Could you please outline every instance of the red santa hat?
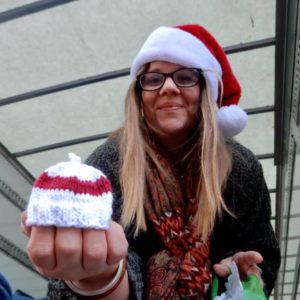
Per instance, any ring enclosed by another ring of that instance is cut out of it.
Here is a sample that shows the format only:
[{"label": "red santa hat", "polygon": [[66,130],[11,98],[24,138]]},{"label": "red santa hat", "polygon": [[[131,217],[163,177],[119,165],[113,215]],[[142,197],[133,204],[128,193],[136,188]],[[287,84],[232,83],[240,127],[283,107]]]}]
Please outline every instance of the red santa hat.
[{"label": "red santa hat", "polygon": [[[225,137],[231,137],[241,132],[246,125],[247,119],[247,114],[238,105],[241,94],[241,88],[232,70],[229,62],[224,51],[216,40],[206,29],[199,25],[193,24],[188,24],[175,27],[160,27],[151,33],[134,59],[131,68],[131,76],[135,78],[138,72],[143,65],[154,61],[165,61],[193,68],[200,68],[208,86],[210,92],[218,107],[217,117],[219,126]],[[220,77],[223,82],[223,94],[221,99],[219,81]]]}]

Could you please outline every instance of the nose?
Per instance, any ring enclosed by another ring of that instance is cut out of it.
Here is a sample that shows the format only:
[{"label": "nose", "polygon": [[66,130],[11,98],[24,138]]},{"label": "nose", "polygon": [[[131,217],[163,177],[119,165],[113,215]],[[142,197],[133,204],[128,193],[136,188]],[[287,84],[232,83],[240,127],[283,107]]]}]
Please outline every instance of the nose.
[{"label": "nose", "polygon": [[172,78],[170,76],[168,77],[167,77],[163,85],[160,90],[159,94],[162,95],[168,93],[180,93],[180,90],[176,85]]}]

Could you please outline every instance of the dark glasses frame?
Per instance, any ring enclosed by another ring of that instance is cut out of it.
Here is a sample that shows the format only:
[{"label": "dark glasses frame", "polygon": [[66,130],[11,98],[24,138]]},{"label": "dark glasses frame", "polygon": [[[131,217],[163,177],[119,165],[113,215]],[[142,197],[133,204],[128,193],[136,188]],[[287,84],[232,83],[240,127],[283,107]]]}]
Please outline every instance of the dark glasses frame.
[{"label": "dark glasses frame", "polygon": [[[180,88],[187,88],[192,87],[200,83],[202,84],[204,81],[203,73],[202,69],[198,68],[187,68],[185,67],[169,73],[161,72],[146,72],[141,74],[136,77],[136,82],[139,89],[145,91],[155,91],[161,89],[165,83],[166,79],[169,77],[171,77],[175,85]],[[191,70],[198,74],[198,80],[194,83],[190,85],[182,85],[175,81],[173,77],[177,75],[175,74],[184,70]],[[145,75],[147,75],[148,74],[158,74],[163,76],[164,78],[160,86],[156,88],[152,89],[145,89],[143,86],[142,81]]]}]

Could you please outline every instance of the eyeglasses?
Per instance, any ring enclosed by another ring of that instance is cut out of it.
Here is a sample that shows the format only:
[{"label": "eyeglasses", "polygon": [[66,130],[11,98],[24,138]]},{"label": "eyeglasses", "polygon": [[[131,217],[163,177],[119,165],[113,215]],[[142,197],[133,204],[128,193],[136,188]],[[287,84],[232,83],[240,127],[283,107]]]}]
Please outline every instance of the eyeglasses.
[{"label": "eyeglasses", "polygon": [[153,72],[148,72],[137,76],[137,82],[140,88],[145,91],[154,91],[160,89],[164,84],[167,78],[167,77],[171,77],[176,86],[182,88],[186,88],[191,87],[196,85],[200,82],[202,70],[194,68],[183,68],[171,73]]}]

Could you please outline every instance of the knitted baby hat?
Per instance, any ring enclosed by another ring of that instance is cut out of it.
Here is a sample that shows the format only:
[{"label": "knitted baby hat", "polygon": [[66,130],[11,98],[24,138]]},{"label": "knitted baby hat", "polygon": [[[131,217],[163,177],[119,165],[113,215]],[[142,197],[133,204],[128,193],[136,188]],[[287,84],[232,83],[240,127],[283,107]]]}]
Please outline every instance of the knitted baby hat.
[{"label": "knitted baby hat", "polygon": [[[222,48],[213,36],[202,26],[195,24],[188,24],[175,27],[159,27],[151,33],[134,59],[131,68],[131,75],[134,79],[141,67],[145,64],[154,61],[165,61],[181,65],[192,68],[200,68],[209,88],[210,92],[218,107],[217,117],[219,126],[225,137],[231,137],[241,132],[246,125],[247,119],[247,115],[238,105],[241,94],[241,88],[234,74],[225,53]],[[221,100],[220,95],[219,78],[222,78],[223,84],[223,95]]]},{"label": "knitted baby hat", "polygon": [[110,182],[104,174],[100,170],[82,163],[80,157],[70,152],[69,157],[70,161],[59,163],[47,169],[38,177],[33,186],[27,209],[27,217],[26,224],[29,226],[35,225],[44,226],[71,227],[85,228],[106,229],[109,227],[112,211],[112,190]]}]

